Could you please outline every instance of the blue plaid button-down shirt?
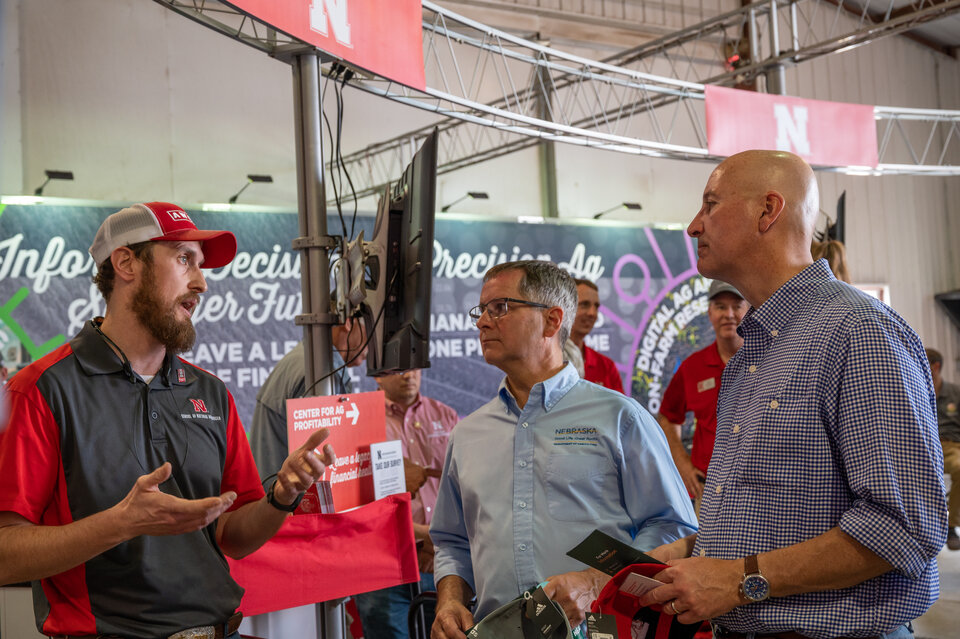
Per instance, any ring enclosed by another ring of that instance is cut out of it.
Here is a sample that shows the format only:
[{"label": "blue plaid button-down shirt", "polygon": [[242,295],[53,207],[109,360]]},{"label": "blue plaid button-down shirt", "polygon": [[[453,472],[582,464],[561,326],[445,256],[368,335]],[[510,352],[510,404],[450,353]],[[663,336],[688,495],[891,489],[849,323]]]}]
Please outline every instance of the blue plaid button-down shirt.
[{"label": "blue plaid button-down shirt", "polygon": [[946,538],[946,510],[933,387],[923,347],[916,333],[892,309],[834,278],[825,260],[820,260],[791,279],[760,307],[749,310],[738,330],[746,341],[723,374],[718,411],[717,439],[707,479],[695,555],[732,559],[796,544],[838,527],[892,565],[894,570],[850,588],[778,598],[739,607],[715,620],[724,627],[741,632],[795,631],[814,638],[878,635],[921,615],[939,595],[936,556]]}]

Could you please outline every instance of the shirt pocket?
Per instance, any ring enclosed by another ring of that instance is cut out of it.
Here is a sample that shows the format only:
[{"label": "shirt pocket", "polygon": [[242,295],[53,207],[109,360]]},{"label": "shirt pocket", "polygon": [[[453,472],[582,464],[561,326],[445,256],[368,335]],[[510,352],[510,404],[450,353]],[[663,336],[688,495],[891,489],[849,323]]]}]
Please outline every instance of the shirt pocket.
[{"label": "shirt pocket", "polygon": [[810,395],[782,395],[764,397],[755,424],[744,434],[746,438],[743,459],[743,475],[745,483],[756,486],[790,486],[807,483],[811,477],[821,476],[825,469],[819,467],[824,460],[830,461],[833,457],[829,441],[820,416],[816,398]]},{"label": "shirt pocket", "polygon": [[546,489],[547,503],[550,516],[557,521],[574,522],[596,521],[606,515],[608,503],[620,503],[619,483],[617,470],[607,456],[598,454],[567,454],[551,454],[548,461],[546,476]]}]

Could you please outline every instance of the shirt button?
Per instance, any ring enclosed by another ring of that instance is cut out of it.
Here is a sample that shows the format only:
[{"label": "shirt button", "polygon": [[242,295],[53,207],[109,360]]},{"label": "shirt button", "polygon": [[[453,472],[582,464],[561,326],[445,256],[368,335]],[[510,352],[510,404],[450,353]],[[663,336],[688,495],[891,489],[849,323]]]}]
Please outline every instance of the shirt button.
[{"label": "shirt button", "polygon": [[527,505],[525,501],[520,501],[518,504],[521,509],[525,509]]},{"label": "shirt button", "polygon": [[706,554],[705,549],[701,548],[698,553],[698,554],[700,557],[704,557]]},{"label": "shirt button", "polygon": [[155,420],[158,419],[159,416],[157,412],[156,411],[152,411],[154,412],[151,412],[151,418]]},{"label": "shirt button", "polygon": [[719,483],[716,487],[715,492],[718,494],[722,493],[722,485],[720,484]]},{"label": "shirt button", "polygon": [[428,506],[425,508],[427,513],[431,512],[432,508],[429,506]]},{"label": "shirt button", "polygon": [[769,403],[769,407],[772,409],[776,409],[780,406],[779,405],[778,401],[775,399]]},{"label": "shirt button", "polygon": [[735,424],[732,429],[732,432],[735,433],[739,433],[740,429],[740,425],[739,424]]},{"label": "shirt button", "polygon": [[521,551],[525,551],[527,548],[526,544],[519,544],[518,549]]},{"label": "shirt button", "polygon": [[758,368],[754,365],[750,365],[748,369],[751,373],[755,372],[757,369]]},{"label": "shirt button", "polygon": [[773,337],[777,337],[779,333],[777,329],[773,329],[770,333],[771,336]]},{"label": "shirt button", "polygon": [[519,463],[520,468],[521,467],[525,467],[527,466],[527,462],[523,460],[522,459]]},{"label": "shirt button", "polygon": [[527,428],[528,426],[528,422],[524,422],[520,425],[524,428]]}]

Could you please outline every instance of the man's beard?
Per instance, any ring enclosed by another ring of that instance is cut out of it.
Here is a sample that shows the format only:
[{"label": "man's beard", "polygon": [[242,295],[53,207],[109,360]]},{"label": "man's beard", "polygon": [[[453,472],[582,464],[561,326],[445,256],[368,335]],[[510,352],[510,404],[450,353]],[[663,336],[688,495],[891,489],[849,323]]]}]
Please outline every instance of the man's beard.
[{"label": "man's beard", "polygon": [[140,287],[134,295],[131,306],[136,317],[155,339],[165,346],[167,353],[175,355],[190,350],[195,342],[196,333],[191,320],[178,320],[175,313],[183,301],[199,297],[193,293],[180,296],[170,307],[164,308],[164,301],[157,296],[158,285],[152,264],[146,264]]}]

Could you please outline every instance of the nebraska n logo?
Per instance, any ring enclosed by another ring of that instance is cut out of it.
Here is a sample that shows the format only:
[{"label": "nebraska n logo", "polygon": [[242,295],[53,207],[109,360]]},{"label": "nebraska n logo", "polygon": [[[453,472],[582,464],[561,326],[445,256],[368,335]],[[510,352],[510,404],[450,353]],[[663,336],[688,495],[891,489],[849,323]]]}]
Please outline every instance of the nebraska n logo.
[{"label": "nebraska n logo", "polygon": [[195,411],[201,413],[207,413],[207,409],[203,400],[199,399],[190,399],[189,401],[191,402]]},{"label": "nebraska n logo", "polygon": [[328,19],[335,39],[339,44],[352,48],[351,29],[348,19],[348,0],[312,0],[309,11],[309,19],[310,29],[328,38]]}]

